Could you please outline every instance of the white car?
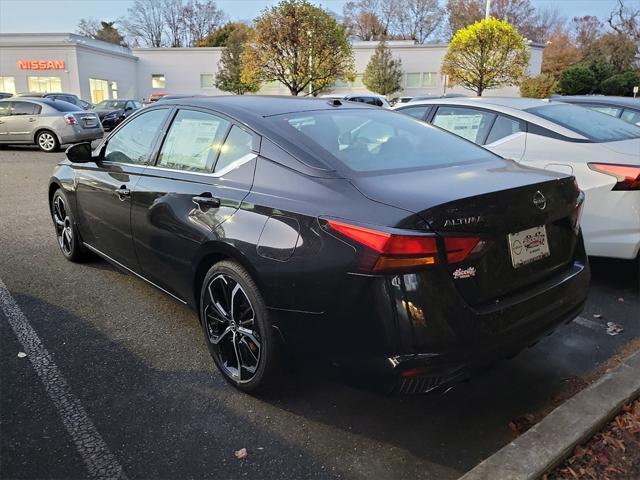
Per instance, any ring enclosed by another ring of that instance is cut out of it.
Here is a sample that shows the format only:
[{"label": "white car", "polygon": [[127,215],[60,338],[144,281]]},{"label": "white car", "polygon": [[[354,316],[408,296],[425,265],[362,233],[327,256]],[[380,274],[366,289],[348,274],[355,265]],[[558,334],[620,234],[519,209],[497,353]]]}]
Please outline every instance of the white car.
[{"label": "white car", "polygon": [[321,98],[325,98],[345,100],[349,101],[356,102],[364,103],[389,109],[391,108],[391,106],[385,97],[381,95],[376,94],[364,93],[360,94],[356,93],[350,94],[322,95]]},{"label": "white car", "polygon": [[566,103],[520,98],[450,98],[419,101],[397,106],[396,110],[447,130],[484,147],[501,156],[529,166],[572,174],[586,195],[582,225],[588,255],[630,259],[638,258],[640,247],[640,127],[602,113]]}]

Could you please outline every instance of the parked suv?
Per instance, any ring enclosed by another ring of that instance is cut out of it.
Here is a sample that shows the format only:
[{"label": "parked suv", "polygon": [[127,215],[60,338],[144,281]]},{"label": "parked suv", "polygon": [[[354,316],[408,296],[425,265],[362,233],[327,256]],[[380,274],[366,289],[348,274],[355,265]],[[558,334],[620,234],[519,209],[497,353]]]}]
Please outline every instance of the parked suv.
[{"label": "parked suv", "polygon": [[0,100],[0,144],[36,144],[42,150],[48,152],[56,151],[63,144],[69,144],[84,141],[91,141],[102,137],[104,131],[96,113],[84,111],[75,105],[64,101],[45,98],[34,98],[20,97]]},{"label": "parked suv", "polygon": [[31,92],[26,93],[22,93],[17,95],[17,97],[27,97],[42,98],[46,98],[54,100],[61,100],[66,102],[71,103],[79,107],[84,110],[90,110],[93,106],[92,104],[81,99],[77,95],[69,93],[49,93]]}]

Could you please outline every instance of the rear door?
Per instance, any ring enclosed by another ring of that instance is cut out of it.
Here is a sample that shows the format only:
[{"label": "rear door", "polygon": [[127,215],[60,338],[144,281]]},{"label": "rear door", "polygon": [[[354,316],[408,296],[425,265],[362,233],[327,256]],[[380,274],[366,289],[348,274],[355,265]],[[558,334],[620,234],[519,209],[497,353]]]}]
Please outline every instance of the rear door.
[{"label": "rear door", "polygon": [[41,110],[41,106],[31,102],[23,101],[13,101],[10,107],[10,116],[6,118],[4,125],[6,129],[6,140],[10,141],[23,142],[33,141],[33,131],[38,121],[39,115]]},{"label": "rear door", "polygon": [[202,245],[208,241],[225,238],[224,225],[238,209],[252,186],[256,155],[259,148],[259,137],[221,114],[199,109],[182,108],[177,111],[161,147],[156,163],[145,171],[133,194],[132,224],[136,249],[144,277],[183,300],[190,298],[193,293],[194,261]]},{"label": "rear door", "polygon": [[168,117],[171,108],[148,109],[114,132],[101,147],[101,153],[96,163],[73,164],[76,171],[77,187],[76,194],[80,219],[80,232],[83,240],[95,249],[135,272],[139,272],[139,265],[134,251],[131,230],[130,214],[131,204],[131,193],[157,149],[157,143]]},{"label": "rear door", "polygon": [[10,115],[10,102],[6,101],[0,101],[0,141],[7,141],[7,120]]}]

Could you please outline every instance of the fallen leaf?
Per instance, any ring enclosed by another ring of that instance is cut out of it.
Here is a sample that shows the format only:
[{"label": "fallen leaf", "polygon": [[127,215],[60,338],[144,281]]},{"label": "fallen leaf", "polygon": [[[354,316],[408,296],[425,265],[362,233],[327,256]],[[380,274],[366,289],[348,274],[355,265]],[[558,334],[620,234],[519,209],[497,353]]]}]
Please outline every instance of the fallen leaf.
[{"label": "fallen leaf", "polygon": [[18,355],[17,353],[18,358],[23,358],[27,356],[25,352],[18,352]]},{"label": "fallen leaf", "polygon": [[594,314],[593,317],[598,319],[603,317],[602,316],[601,314],[600,314]]},{"label": "fallen leaf", "polygon": [[623,297],[619,297],[618,300],[620,302],[624,302],[624,298]]},{"label": "fallen leaf", "polygon": [[248,453],[246,449],[247,448],[242,448],[239,450],[235,451],[235,457],[238,459],[243,459],[247,457]]}]

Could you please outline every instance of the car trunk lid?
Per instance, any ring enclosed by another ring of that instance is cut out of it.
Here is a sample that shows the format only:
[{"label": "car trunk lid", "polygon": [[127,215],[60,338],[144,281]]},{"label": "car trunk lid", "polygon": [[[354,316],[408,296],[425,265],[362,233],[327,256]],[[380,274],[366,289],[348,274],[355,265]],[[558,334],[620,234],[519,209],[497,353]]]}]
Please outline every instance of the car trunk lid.
[{"label": "car trunk lid", "polygon": [[[513,162],[498,160],[484,162],[484,169],[478,164],[391,175],[355,178],[352,182],[363,194],[372,199],[397,206],[418,214],[426,225],[396,225],[405,228],[428,228],[443,237],[443,252],[445,239],[449,237],[479,237],[481,241],[474,252],[461,263],[444,263],[457,289],[469,304],[476,305],[495,301],[506,295],[542,280],[558,270],[569,266],[577,241],[572,221],[578,194],[573,177],[519,166]],[[512,250],[514,241],[527,242],[526,251],[540,250],[538,259],[516,266]],[[519,236],[514,234],[532,229]]]}]

